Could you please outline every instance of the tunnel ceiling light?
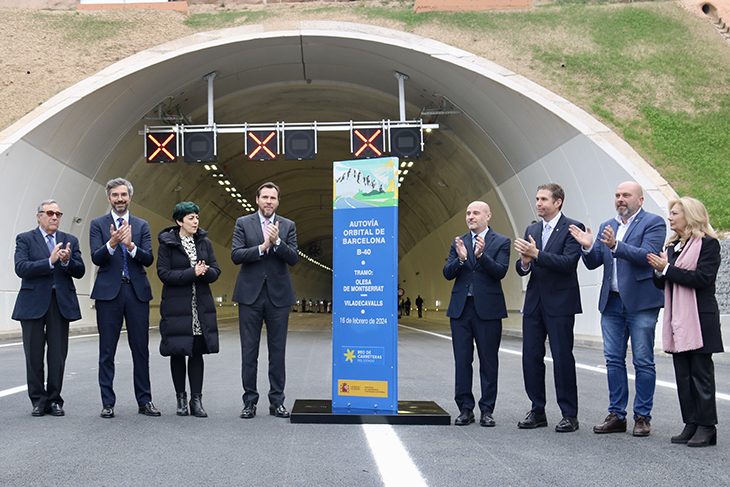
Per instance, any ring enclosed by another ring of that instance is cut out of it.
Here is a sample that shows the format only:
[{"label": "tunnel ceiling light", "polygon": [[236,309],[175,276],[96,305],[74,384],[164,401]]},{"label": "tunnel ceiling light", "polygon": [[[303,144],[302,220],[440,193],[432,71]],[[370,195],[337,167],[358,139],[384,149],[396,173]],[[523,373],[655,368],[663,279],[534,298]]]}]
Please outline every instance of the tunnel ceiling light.
[{"label": "tunnel ceiling light", "polygon": [[222,186],[226,184],[221,180],[218,181],[219,185],[223,185]]},{"label": "tunnel ceiling light", "polygon": [[407,168],[408,166],[409,168],[413,166],[414,162],[412,161],[408,162]]},{"label": "tunnel ceiling light", "polygon": [[227,179],[222,182],[226,185],[230,185],[231,184],[229,180]]}]

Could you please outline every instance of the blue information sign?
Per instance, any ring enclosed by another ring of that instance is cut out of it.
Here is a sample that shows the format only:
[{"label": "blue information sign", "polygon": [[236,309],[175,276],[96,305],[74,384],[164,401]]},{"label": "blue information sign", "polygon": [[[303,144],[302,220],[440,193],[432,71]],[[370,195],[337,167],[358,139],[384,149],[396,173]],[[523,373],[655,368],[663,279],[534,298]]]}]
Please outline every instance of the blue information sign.
[{"label": "blue information sign", "polygon": [[399,159],[392,157],[334,162],[333,311],[333,349],[332,412],[364,412],[397,414],[397,295],[398,195],[396,172]]}]

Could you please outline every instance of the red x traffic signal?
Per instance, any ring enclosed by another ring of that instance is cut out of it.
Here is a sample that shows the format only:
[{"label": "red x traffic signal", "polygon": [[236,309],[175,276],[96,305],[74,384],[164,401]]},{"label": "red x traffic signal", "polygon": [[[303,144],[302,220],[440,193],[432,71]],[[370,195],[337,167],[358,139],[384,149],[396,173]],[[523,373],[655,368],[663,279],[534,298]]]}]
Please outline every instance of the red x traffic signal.
[{"label": "red x traffic signal", "polygon": [[155,163],[176,162],[177,154],[176,134],[173,132],[148,132],[146,135],[146,159],[148,163]]},{"label": "red x traffic signal", "polygon": [[352,145],[351,149],[355,158],[363,158],[382,157],[384,150],[384,137],[382,129],[358,129],[354,128],[351,134]]},{"label": "red x traffic signal", "polygon": [[249,160],[258,160],[260,161],[273,160],[277,159],[278,135],[276,130],[269,130],[265,131],[249,131],[246,133],[245,146],[245,151]]}]

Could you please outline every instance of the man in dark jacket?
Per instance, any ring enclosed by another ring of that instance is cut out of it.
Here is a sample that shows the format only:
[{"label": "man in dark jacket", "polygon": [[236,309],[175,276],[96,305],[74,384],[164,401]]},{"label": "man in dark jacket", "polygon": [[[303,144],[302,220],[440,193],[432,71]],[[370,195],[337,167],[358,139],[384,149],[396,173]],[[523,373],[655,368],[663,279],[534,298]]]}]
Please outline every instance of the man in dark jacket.
[{"label": "man in dark jacket", "polygon": [[161,416],[152,402],[149,369],[149,303],[153,298],[145,267],[151,266],[154,260],[149,226],[147,222],[130,214],[129,209],[133,193],[132,183],[124,179],[118,178],[109,181],[106,185],[106,194],[111,207],[110,212],[91,221],[90,228],[90,245],[92,262],[99,267],[91,296],[95,301],[99,339],[99,382],[103,407],[100,417],[113,419],[116,397],[113,387],[115,368],[114,360],[123,322],[126,326],[129,344],[132,354],[135,396],[138,406],[138,412],[147,416]]},{"label": "man in dark jacket", "polygon": [[[15,272],[22,280],[12,317],[21,322],[27,377],[28,391],[33,407],[32,416],[42,416],[48,412],[54,416],[64,416],[61,392],[68,349],[69,322],[81,319],[81,314],[73,278],[80,279],[86,273],[77,238],[70,234],[57,231],[62,214],[55,200],[45,200],[38,206],[37,217],[39,226],[35,229],[18,235],[16,239],[15,262]],[[44,372],[44,350],[48,346],[46,357],[48,368],[47,381]]]},{"label": "man in dark jacket", "polygon": [[256,385],[258,357],[262,324],[266,320],[270,386],[268,397],[270,405],[269,412],[276,417],[289,418],[289,413],[284,405],[285,367],[285,352],[290,306],[296,302],[293,285],[288,268],[298,262],[298,247],[295,223],[274,213],[279,205],[280,190],[274,183],[268,182],[259,187],[256,198],[258,212],[237,219],[234,231],[231,255],[233,263],[241,266],[234,290],[233,300],[239,304],[239,326],[242,354],[243,409],[239,417],[247,419],[254,417],[259,396]]},{"label": "man in dark jacket", "polygon": [[475,421],[473,410],[475,403],[472,391],[472,366],[475,342],[480,364],[479,370],[482,395],[479,401],[479,408],[481,412],[480,425],[487,427],[495,426],[493,415],[497,394],[498,354],[502,330],[502,319],[508,317],[501,281],[505,276],[509,267],[510,239],[491,230],[488,224],[492,216],[488,203],[476,201],[469,205],[466,211],[466,223],[471,231],[453,241],[443,273],[447,280],[455,279],[447,315],[450,319],[456,373],[455,384],[455,401],[460,412],[454,425],[467,425]]}]

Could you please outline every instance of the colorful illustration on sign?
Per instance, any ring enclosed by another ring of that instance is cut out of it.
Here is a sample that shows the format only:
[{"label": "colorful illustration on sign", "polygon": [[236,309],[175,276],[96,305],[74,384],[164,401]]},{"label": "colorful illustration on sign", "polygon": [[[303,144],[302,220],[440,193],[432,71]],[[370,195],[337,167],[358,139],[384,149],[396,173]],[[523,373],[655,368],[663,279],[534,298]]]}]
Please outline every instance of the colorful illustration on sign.
[{"label": "colorful illustration on sign", "polygon": [[340,209],[375,207],[392,207],[398,205],[397,170],[398,158],[381,158],[377,159],[336,162],[334,168],[334,193],[333,208]]}]

